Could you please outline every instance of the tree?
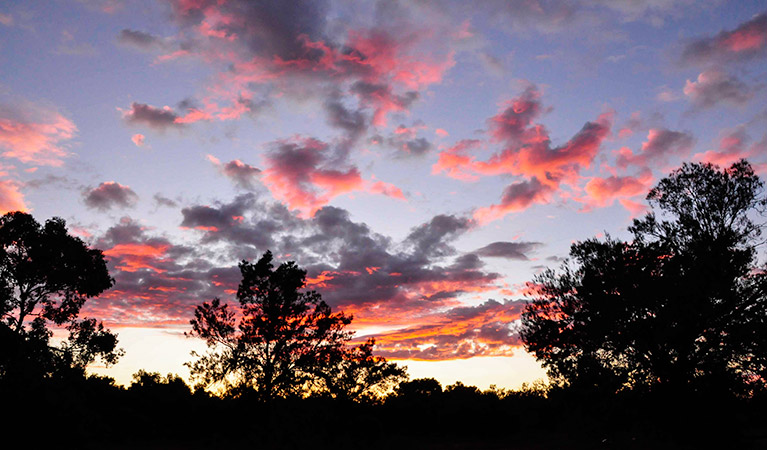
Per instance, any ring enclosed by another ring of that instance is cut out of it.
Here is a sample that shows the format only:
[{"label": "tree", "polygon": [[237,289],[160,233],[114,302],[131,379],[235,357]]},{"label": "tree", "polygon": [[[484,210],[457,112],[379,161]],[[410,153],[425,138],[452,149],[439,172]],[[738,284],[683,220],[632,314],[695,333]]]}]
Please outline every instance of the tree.
[{"label": "tree", "polygon": [[406,368],[400,367],[394,363],[388,362],[385,358],[373,355],[375,340],[371,338],[358,346],[342,348],[340,352],[334,352],[329,355],[332,359],[324,363],[319,373],[325,391],[335,398],[357,401],[379,401],[392,389],[407,379]]},{"label": "tree", "polygon": [[[110,276],[102,252],[96,249],[89,249],[82,240],[67,233],[65,221],[59,218],[48,219],[43,227],[30,215],[22,212],[10,212],[0,218],[0,335],[3,351],[0,357],[0,380],[15,377],[24,379],[30,376],[47,377],[66,369],[74,369],[81,374],[87,364],[100,357],[106,364],[114,364],[123,352],[116,348],[117,337],[94,318],[79,319],[79,313],[86,300],[100,294],[115,283]],[[55,327],[66,329],[68,336],[59,346],[53,346],[50,341]]]},{"label": "tree", "polygon": [[632,241],[623,242],[609,237],[603,241],[593,239],[573,244],[570,253],[571,261],[558,273],[549,269],[536,279],[537,293],[523,313],[521,335],[527,349],[548,368],[551,379],[565,384],[594,387],[614,391],[630,388],[708,391],[718,389],[747,396],[765,387],[767,380],[767,278],[764,270],[756,268],[756,247],[760,229],[753,216],[763,213],[767,201],[763,195],[763,184],[746,161],[741,160],[724,170],[710,164],[686,164],[661,181],[647,196],[650,205],[660,213],[651,212],[631,225]]},{"label": "tree", "polygon": [[403,398],[407,400],[419,400],[432,399],[441,395],[443,391],[441,383],[437,380],[433,378],[420,378],[400,383],[395,392],[397,398]]},{"label": "tree", "polygon": [[244,260],[238,265],[243,276],[237,292],[240,308],[237,315],[218,299],[196,306],[191,335],[205,339],[210,349],[205,355],[194,354],[198,359],[187,364],[193,377],[209,387],[217,385],[230,395],[240,395],[253,390],[264,400],[301,394],[315,384],[323,361],[332,361],[352,335],[343,329],[353,318],[342,313],[334,314],[316,291],[303,291],[306,272],[289,261],[274,269],[271,252],[267,251],[255,265]]},{"label": "tree", "polygon": [[144,394],[152,398],[156,401],[158,398],[170,398],[179,399],[191,396],[192,393],[187,384],[178,375],[169,373],[164,376],[157,372],[149,372],[142,369],[132,375],[132,382],[128,389],[130,391]]}]

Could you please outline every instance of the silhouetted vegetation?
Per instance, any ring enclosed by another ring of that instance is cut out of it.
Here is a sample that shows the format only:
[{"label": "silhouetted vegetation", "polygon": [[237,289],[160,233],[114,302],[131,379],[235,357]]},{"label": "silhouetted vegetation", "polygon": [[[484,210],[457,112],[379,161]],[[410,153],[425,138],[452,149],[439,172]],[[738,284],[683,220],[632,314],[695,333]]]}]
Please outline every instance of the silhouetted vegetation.
[{"label": "silhouetted vegetation", "polygon": [[[349,316],[331,311],[316,292],[305,290],[305,272],[289,261],[275,269],[268,251],[257,263],[240,263],[243,278],[236,295],[241,307],[235,311],[216,299],[196,307],[192,335],[208,340],[209,352],[188,364],[198,385],[191,389],[178,375],[138,371],[129,387],[116,386],[111,378],[85,375],[83,367],[97,355],[110,362],[116,357],[114,334],[76,318],[84,300],[112,286],[101,254],[66,234],[63,220],[48,221],[44,230],[28,214],[11,213],[0,220],[3,249],[3,323],[0,397],[7,416],[3,423],[8,436],[22,436],[27,447],[60,446],[86,448],[291,448],[377,449],[706,448],[767,448],[767,304],[765,272],[755,266],[760,225],[754,221],[765,205],[761,182],[744,160],[725,170],[707,164],[687,164],[659,183],[647,197],[656,211],[632,223],[633,240],[593,239],[572,245],[570,263],[537,277],[538,294],[525,309],[521,333],[526,346],[549,370],[552,383],[539,381],[513,391],[493,387],[484,391],[460,382],[444,387],[434,378],[408,379],[403,368],[374,355],[374,340],[350,346]],[[51,347],[49,322],[70,329],[70,339],[60,347]]]},{"label": "silhouetted vegetation", "polygon": [[404,371],[393,364],[372,355],[373,340],[351,350],[346,346],[353,333],[344,330],[353,318],[342,313],[334,313],[317,292],[304,290],[306,273],[293,262],[287,262],[274,269],[271,252],[267,251],[257,263],[241,262],[239,266],[243,277],[237,292],[240,318],[217,298],[195,308],[191,335],[205,339],[210,350],[204,355],[197,355],[197,360],[187,364],[193,377],[207,388],[218,388],[224,395],[236,397],[253,393],[266,402],[278,397],[302,397],[314,392],[347,399],[377,398],[404,376]]},{"label": "silhouetted vegetation", "polygon": [[756,267],[756,247],[761,228],[752,220],[767,204],[762,194],[763,185],[747,162],[741,161],[722,171],[709,164],[685,164],[651,190],[647,199],[657,210],[634,222],[630,229],[634,237],[631,242],[592,239],[572,245],[570,254],[576,264],[564,266],[560,274],[550,270],[538,277],[538,295],[525,309],[521,335],[526,346],[548,369],[551,378],[568,386],[611,393],[626,389],[680,393],[699,392],[709,396],[730,394],[749,396],[764,390],[767,382],[767,274]]},{"label": "silhouetted vegetation", "polygon": [[[94,318],[79,318],[80,310],[88,298],[96,296],[112,286],[113,281],[110,277],[101,251],[88,248],[82,240],[67,233],[65,221],[58,218],[49,219],[42,227],[31,215],[21,212],[13,212],[0,217],[0,348],[0,383],[12,385],[50,377],[69,375],[71,371],[83,373],[86,366],[97,358],[108,364],[115,363],[122,353],[116,348],[117,338]],[[58,345],[52,345],[53,327],[63,329],[69,335]]]}]

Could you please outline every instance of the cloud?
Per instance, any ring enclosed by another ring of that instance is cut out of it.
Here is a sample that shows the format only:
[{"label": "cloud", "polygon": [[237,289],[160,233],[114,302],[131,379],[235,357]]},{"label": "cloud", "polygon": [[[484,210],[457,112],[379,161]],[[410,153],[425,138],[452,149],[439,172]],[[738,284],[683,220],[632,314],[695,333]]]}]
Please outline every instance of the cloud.
[{"label": "cloud", "polygon": [[65,142],[73,139],[78,130],[73,122],[52,108],[26,102],[15,105],[0,105],[0,147],[3,151],[0,155],[6,158],[14,158],[26,163],[41,165],[59,166],[63,165],[65,157],[69,156]]},{"label": "cloud", "polygon": [[369,120],[363,110],[359,109],[352,110],[346,107],[341,98],[340,94],[336,94],[327,99],[324,104],[327,115],[328,123],[334,127],[343,130],[349,143],[355,143],[367,130]]},{"label": "cloud", "polygon": [[[545,111],[540,102],[540,93],[535,86],[529,86],[519,97],[509,102],[499,114],[489,119],[490,133],[494,140],[503,144],[505,148],[485,161],[477,161],[465,152],[478,146],[476,141],[462,141],[454,147],[441,153],[437,164],[433,167],[433,171],[446,171],[449,175],[464,179],[470,179],[473,173],[485,175],[513,174],[537,179],[537,183],[544,183],[555,189],[563,180],[573,181],[580,169],[589,167],[604,140],[610,132],[613,113],[602,114],[593,122],[587,122],[579,132],[563,145],[552,147],[548,131],[544,126],[533,122]],[[512,190],[520,191],[524,185],[520,185]]]},{"label": "cloud", "polygon": [[169,128],[178,127],[182,125],[179,121],[179,116],[169,107],[158,108],[145,104],[133,102],[128,110],[123,112],[123,119],[130,124],[142,125],[159,130],[164,130]]},{"label": "cloud", "polygon": [[527,254],[541,247],[543,244],[539,242],[527,242],[523,241],[519,242],[510,242],[501,241],[497,242],[494,242],[474,251],[475,254],[486,257],[493,257],[525,261],[529,260]]},{"label": "cloud", "polygon": [[265,157],[266,166],[262,174],[262,181],[276,198],[294,210],[299,210],[304,217],[310,217],[320,208],[339,195],[357,191],[379,194],[404,200],[404,195],[400,189],[381,181],[376,182],[364,180],[357,167],[348,163],[343,152],[339,155],[334,153],[327,143],[312,138],[296,137],[292,139],[276,141],[270,144],[271,150]]},{"label": "cloud", "polygon": [[220,162],[217,158],[211,155],[207,155],[207,159],[213,163],[218,169],[238,187],[245,190],[254,190],[257,182],[262,170],[236,159],[224,164]]},{"label": "cloud", "polygon": [[664,128],[654,128],[649,130],[647,140],[642,144],[640,152],[636,154],[629,149],[625,147],[618,152],[617,165],[621,168],[625,169],[630,165],[636,165],[644,167],[655,164],[665,164],[671,156],[686,156],[691,149],[695,141],[691,135],[684,132],[675,131]]},{"label": "cloud", "polygon": [[687,63],[706,64],[714,62],[744,61],[767,56],[767,13],[761,13],[750,20],[729,31],[722,31],[712,37],[706,37],[695,40],[687,44],[683,50],[681,57],[683,62]]},{"label": "cloud", "polygon": [[396,150],[395,157],[399,158],[416,157],[420,157],[430,152],[434,146],[429,140],[423,137],[417,137],[419,132],[427,128],[421,121],[416,121],[416,123],[409,127],[402,124],[395,128],[391,134],[386,137],[379,135],[374,136],[372,140],[374,144],[383,144]]},{"label": "cloud", "polygon": [[644,126],[643,121],[639,112],[632,112],[629,118],[620,129],[618,133],[618,137],[622,139],[632,136],[636,132]]},{"label": "cloud", "polygon": [[104,211],[114,208],[124,208],[134,206],[138,200],[138,196],[130,187],[122,185],[113,181],[101,182],[98,187],[87,190],[83,193],[85,203],[88,207]]},{"label": "cloud", "polygon": [[406,241],[414,246],[415,255],[424,257],[443,256],[447,256],[455,253],[455,249],[448,245],[449,241],[454,239],[471,228],[474,222],[468,218],[459,217],[452,215],[438,215],[433,217],[430,221],[419,226],[413,229],[407,237]]},{"label": "cloud", "polygon": [[483,142],[477,139],[466,139],[458,141],[454,146],[440,152],[438,156],[438,160],[432,167],[432,174],[438,174],[444,172],[451,178],[467,181],[476,181],[479,177],[473,173],[472,166],[474,158],[469,152],[482,146]]},{"label": "cloud", "polygon": [[[584,187],[584,190],[587,196],[581,200],[590,207],[603,207],[611,205],[616,200],[623,200],[645,195],[649,191],[652,186],[653,180],[652,173],[648,168],[641,172],[639,176],[612,176],[604,178],[598,177],[591,177]],[[629,205],[631,211],[637,209],[632,203],[628,203],[623,206]]]},{"label": "cloud", "polygon": [[353,14],[368,13],[371,17],[358,17],[352,22],[337,19],[350,12],[343,5],[326,1],[299,1],[288,4],[278,0],[259,1],[233,0],[222,2],[205,0],[193,2],[176,0],[171,2],[173,17],[180,30],[176,37],[161,39],[140,31],[122,30],[119,39],[127,44],[142,48],[154,48],[166,41],[175,44],[155,60],[160,63],[184,56],[196,58],[211,66],[215,74],[202,99],[202,106],[179,119],[176,123],[190,123],[197,120],[230,120],[252,111],[254,105],[267,104],[279,97],[292,97],[304,100],[319,100],[328,115],[328,122],[352,135],[364,131],[367,121],[378,127],[385,126],[388,113],[405,112],[426,87],[442,81],[445,72],[455,64],[453,42],[458,38],[449,33],[450,25],[444,24],[434,16],[416,16],[423,9],[420,5],[405,3],[378,4],[374,9],[355,8]]},{"label": "cloud", "polygon": [[534,142],[542,138],[541,133],[546,131],[539,126],[533,127],[533,122],[545,112],[540,100],[542,94],[535,85],[529,85],[520,96],[508,102],[503,111],[489,119],[490,131],[493,137],[499,141],[507,141],[518,143]]},{"label": "cloud", "polygon": [[587,122],[571,139],[561,146],[552,147],[548,130],[542,125],[533,122],[544,111],[539,100],[541,93],[532,85],[524,91],[521,96],[511,101],[503,111],[489,120],[490,132],[494,139],[504,144],[505,148],[492,156],[486,161],[471,161],[470,167],[473,172],[486,175],[511,174],[537,178],[538,182],[555,189],[561,181],[573,180],[580,170],[590,166],[598,151],[603,140],[609,135],[612,121],[612,113],[604,113],[592,122]]},{"label": "cloud", "polygon": [[553,188],[547,184],[543,184],[535,176],[529,180],[522,181],[511,184],[504,191],[500,203],[486,207],[478,208],[474,213],[474,219],[483,224],[499,219],[509,213],[522,211],[528,208],[534,204],[544,204],[549,202],[553,192]]},{"label": "cloud", "polygon": [[386,117],[390,112],[403,111],[407,110],[419,97],[418,91],[408,91],[403,94],[395,94],[391,86],[383,83],[373,83],[365,81],[359,81],[353,84],[350,91],[359,97],[361,104],[369,107],[374,110],[372,123],[376,126],[381,127],[386,126]]},{"label": "cloud", "polygon": [[498,219],[511,212],[521,211],[534,204],[548,202],[559,189],[562,183],[576,185],[581,170],[590,167],[604,140],[610,135],[614,113],[610,111],[602,114],[594,121],[588,122],[565,144],[552,147],[548,129],[534,121],[546,111],[540,100],[541,94],[535,85],[529,85],[520,96],[506,103],[499,113],[488,120],[489,130],[492,140],[503,145],[503,149],[484,161],[476,159],[468,152],[482,145],[480,140],[465,140],[440,153],[438,161],[432,168],[432,173],[446,172],[448,176],[468,181],[476,180],[481,175],[486,176],[510,174],[526,178],[508,186],[504,192],[500,203],[477,209],[473,217],[482,224]]},{"label": "cloud", "polygon": [[748,86],[735,77],[719,69],[709,69],[699,74],[696,81],[687,80],[683,91],[697,109],[707,109],[723,103],[736,106],[746,104],[753,96],[753,92]]},{"label": "cloud", "polygon": [[760,142],[751,143],[751,137],[747,134],[745,126],[739,126],[732,129],[725,130],[721,133],[718,148],[695,154],[693,160],[715,164],[721,167],[727,167],[741,159],[748,159],[767,152],[767,136]]},{"label": "cloud", "polygon": [[131,137],[131,141],[138,147],[143,147],[145,144],[145,136],[142,134],[135,134]]},{"label": "cloud", "polygon": [[144,51],[159,51],[168,50],[169,46],[167,40],[142,31],[127,29],[123,29],[118,36],[118,42],[125,45]]},{"label": "cloud", "polygon": [[307,271],[307,288],[319,290],[326,301],[337,311],[343,310],[355,316],[355,326],[385,325],[389,327],[404,327],[400,333],[386,333],[384,337],[390,355],[413,355],[414,349],[435,348],[422,354],[424,358],[439,359],[508,353],[516,338],[512,328],[520,307],[508,302],[487,301],[479,306],[462,306],[460,298],[500,289],[500,274],[484,271],[482,260],[474,253],[461,254],[450,243],[471,228],[471,218],[438,215],[417,226],[401,243],[373,232],[366,224],[352,221],[348,211],[330,206],[323,207],[311,218],[301,219],[281,205],[248,192],[229,201],[183,208],[181,226],[191,234],[184,239],[189,245],[178,245],[126,216],[95,240],[95,247],[104,249],[116,286],[89,305],[89,313],[97,313],[113,324],[186,324],[191,306],[211,297],[233,298],[240,276],[235,263],[241,259],[256,259],[269,247],[279,260],[297,260]]},{"label": "cloud", "polygon": [[94,247],[104,250],[111,276],[115,277],[115,286],[98,297],[90,300],[86,306],[86,314],[95,314],[114,324],[133,326],[156,326],[166,324],[182,325],[188,323],[189,311],[203,298],[233,294],[239,280],[239,271],[234,263],[228,267],[217,267],[201,258],[201,254],[195,252],[195,248],[175,244],[165,237],[153,234],[150,230],[128,217],[124,217],[95,240]]},{"label": "cloud", "polygon": [[0,13],[0,24],[1,24],[8,27],[13,26],[14,22],[13,16],[9,14]]},{"label": "cloud", "polygon": [[28,209],[24,200],[24,195],[20,192],[18,183],[12,180],[6,179],[0,179],[0,214],[4,214],[13,211],[27,211]]},{"label": "cloud", "polygon": [[411,327],[375,336],[377,353],[391,359],[440,360],[467,358],[478,356],[510,356],[522,345],[518,335],[510,324],[519,319],[526,302],[520,301],[502,301],[489,300],[477,306],[462,306],[451,309],[445,313],[431,318],[430,323]]},{"label": "cloud", "polygon": [[158,193],[153,196],[155,202],[157,206],[171,207],[174,208],[178,206],[178,203],[175,201],[162,195]]}]

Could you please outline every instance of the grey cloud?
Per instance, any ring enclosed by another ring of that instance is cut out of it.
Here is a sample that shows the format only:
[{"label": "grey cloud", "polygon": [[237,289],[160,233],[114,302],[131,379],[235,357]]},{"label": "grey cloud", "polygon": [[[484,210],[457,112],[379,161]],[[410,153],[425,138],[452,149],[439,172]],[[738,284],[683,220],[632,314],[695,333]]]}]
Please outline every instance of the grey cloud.
[{"label": "grey cloud", "polygon": [[527,242],[523,241],[519,242],[506,242],[501,241],[497,242],[494,242],[474,251],[478,255],[486,257],[495,257],[518,260],[529,260],[527,254],[541,247],[543,244],[539,242]]},{"label": "grey cloud", "polygon": [[104,211],[108,210],[114,207],[132,207],[138,200],[138,195],[129,187],[112,181],[102,183],[97,187],[87,190],[83,193],[84,201],[88,207]]}]

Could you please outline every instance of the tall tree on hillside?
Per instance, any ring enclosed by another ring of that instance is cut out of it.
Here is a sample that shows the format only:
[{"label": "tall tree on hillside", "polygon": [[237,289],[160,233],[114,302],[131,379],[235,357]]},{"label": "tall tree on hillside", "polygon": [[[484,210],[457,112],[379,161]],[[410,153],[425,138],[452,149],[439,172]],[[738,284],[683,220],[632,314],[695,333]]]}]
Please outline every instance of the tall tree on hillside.
[{"label": "tall tree on hillside", "polygon": [[543,362],[553,379],[568,384],[616,391],[627,388],[694,390],[722,389],[735,394],[746,395],[765,388],[767,374],[767,274],[756,266],[756,248],[761,226],[753,220],[767,207],[762,182],[743,159],[724,170],[710,164],[685,164],[651,190],[647,198],[654,210],[629,228],[635,238],[630,242],[591,239],[571,246],[571,261],[558,273],[550,269],[536,279],[537,293],[523,313],[521,336],[527,349]]},{"label": "tall tree on hillside", "polygon": [[[21,212],[12,212],[0,217],[0,342],[3,350],[0,356],[0,379],[6,380],[16,378],[23,380],[33,377],[47,377],[66,369],[74,369],[79,372],[98,357],[108,364],[115,363],[123,351],[116,349],[117,336],[104,328],[103,324],[92,318],[79,319],[79,312],[87,299],[99,295],[113,285],[102,252],[96,249],[89,249],[82,240],[68,234],[64,220],[57,218],[49,219],[42,227],[31,215]],[[51,344],[52,330],[56,326],[68,331],[68,336],[58,347]]]}]

